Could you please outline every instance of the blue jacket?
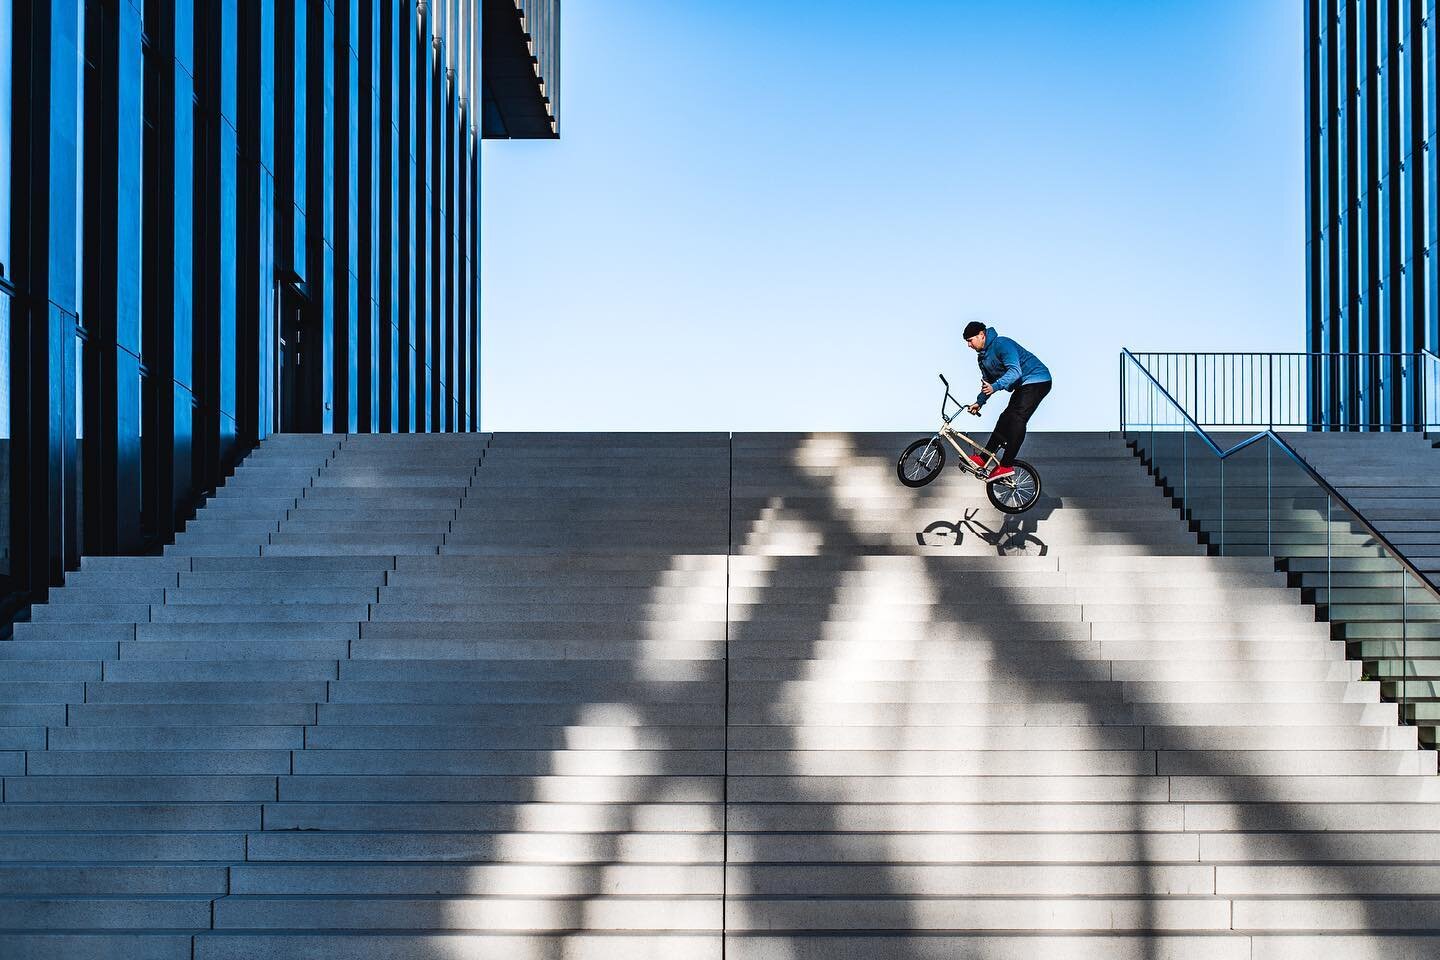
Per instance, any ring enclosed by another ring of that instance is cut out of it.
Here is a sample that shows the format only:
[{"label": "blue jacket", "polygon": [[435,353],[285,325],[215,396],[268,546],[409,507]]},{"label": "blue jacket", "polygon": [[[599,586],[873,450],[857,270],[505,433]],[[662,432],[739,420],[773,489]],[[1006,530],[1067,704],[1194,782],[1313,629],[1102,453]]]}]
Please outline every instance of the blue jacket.
[{"label": "blue jacket", "polygon": [[[986,345],[976,356],[983,380],[990,383],[995,391],[1012,391],[1018,386],[1051,381],[1051,373],[1039,359],[1010,338],[1000,337],[994,327],[988,327],[986,333]],[[983,406],[989,398],[982,391],[977,398],[977,404]]]}]

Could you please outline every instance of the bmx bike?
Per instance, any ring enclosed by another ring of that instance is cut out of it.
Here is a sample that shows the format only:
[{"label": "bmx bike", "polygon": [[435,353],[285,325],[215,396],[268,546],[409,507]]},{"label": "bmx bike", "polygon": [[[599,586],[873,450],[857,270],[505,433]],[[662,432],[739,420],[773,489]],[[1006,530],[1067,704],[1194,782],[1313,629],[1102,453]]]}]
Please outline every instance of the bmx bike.
[{"label": "bmx bike", "polygon": [[[907,447],[897,462],[897,474],[902,484],[914,488],[929,484],[939,475],[945,464],[947,442],[957,453],[957,465],[968,474],[984,482],[1000,461],[977,442],[952,427],[952,419],[968,407],[952,397],[947,378],[942,374],[940,379],[945,388],[941,406],[942,426],[932,437],[918,439]],[[1006,514],[1019,514],[1031,508],[1039,499],[1042,487],[1040,474],[1031,463],[1017,459],[1012,463],[1013,473],[1000,479],[986,483],[986,493],[992,505]],[[953,403],[957,409],[947,414],[948,405]],[[982,458],[981,463],[975,463],[974,456]]]}]

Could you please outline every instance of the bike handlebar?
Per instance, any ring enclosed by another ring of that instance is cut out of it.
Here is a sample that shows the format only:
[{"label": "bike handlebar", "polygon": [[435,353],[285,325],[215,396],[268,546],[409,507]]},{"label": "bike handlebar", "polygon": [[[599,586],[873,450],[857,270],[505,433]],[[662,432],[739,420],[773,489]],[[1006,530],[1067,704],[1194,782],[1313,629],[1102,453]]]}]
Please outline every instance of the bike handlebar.
[{"label": "bike handlebar", "polygon": [[[974,404],[963,404],[951,394],[947,377],[942,373],[938,377],[946,388],[942,398],[941,411],[942,420],[948,423],[955,416],[964,410],[970,410]],[[953,415],[946,415],[946,405],[947,401],[955,403],[958,409]],[[973,414],[978,417],[980,413],[976,409]]]},{"label": "bike handlebar", "polygon": [[[945,391],[942,397],[941,410],[942,420],[948,423],[955,414],[957,416],[961,409],[966,409],[966,405],[962,404],[951,394],[949,384],[947,379],[943,373],[938,376],[945,388]],[[946,408],[947,401],[955,403],[959,409],[952,415],[947,415]]]}]

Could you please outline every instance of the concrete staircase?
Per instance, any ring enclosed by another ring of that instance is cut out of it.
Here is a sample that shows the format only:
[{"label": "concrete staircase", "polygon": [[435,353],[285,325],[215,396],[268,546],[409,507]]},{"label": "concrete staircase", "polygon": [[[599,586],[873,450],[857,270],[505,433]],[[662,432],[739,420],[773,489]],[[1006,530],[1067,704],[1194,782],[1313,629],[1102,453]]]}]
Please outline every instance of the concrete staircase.
[{"label": "concrete staircase", "polygon": [[91,559],[0,650],[0,958],[337,958],[800,958],[1420,958],[1440,954],[1440,784],[1435,761],[1268,559],[1209,557],[1120,440],[1111,434],[1033,435],[1025,455],[1043,469],[1048,498],[1029,515],[1004,519],[958,471],[914,492],[894,480],[897,435],[275,436],[250,457],[164,557]]}]

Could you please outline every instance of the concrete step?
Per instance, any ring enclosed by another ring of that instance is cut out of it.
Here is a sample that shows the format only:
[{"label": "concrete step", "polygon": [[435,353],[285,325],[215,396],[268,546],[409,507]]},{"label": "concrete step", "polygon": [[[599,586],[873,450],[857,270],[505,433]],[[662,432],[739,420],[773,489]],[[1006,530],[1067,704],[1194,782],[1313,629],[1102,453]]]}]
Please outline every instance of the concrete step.
[{"label": "concrete step", "polygon": [[[359,622],[286,621],[281,620],[222,623],[195,619],[187,622],[162,622],[137,624],[132,628],[134,636],[124,636],[119,639],[139,642],[162,641],[196,641],[233,639],[256,640],[346,640],[358,637],[360,632]],[[73,631],[93,635],[97,629],[89,624],[79,628],[71,627]]]},{"label": "concrete step", "polygon": [[0,681],[18,682],[23,681],[81,681],[101,679],[102,665],[98,662],[62,658],[58,660],[0,660]]},{"label": "concrete step", "polygon": [[[557,928],[557,912],[571,912],[569,903],[557,899],[461,897],[404,899],[334,898],[300,900],[246,896],[227,898],[216,905],[216,930],[416,930],[454,931],[493,930],[550,932]],[[717,931],[721,929],[721,904],[715,897],[640,899],[600,897],[588,902],[564,927],[576,931],[598,931],[611,933],[608,955],[660,956],[645,947],[645,932]],[[513,942],[520,938],[434,937],[426,939],[431,956],[448,955],[450,949],[461,949],[464,956],[555,956],[552,950],[535,943]],[[669,956],[707,956],[685,947]],[[676,949],[675,939],[666,937],[664,948]],[[575,952],[576,956],[602,956],[599,952]],[[397,956],[421,956],[425,953],[390,953]],[[396,946],[386,937],[387,953]],[[498,941],[491,946],[483,943],[487,939]],[[718,942],[712,954],[719,957]],[[351,937],[351,949],[359,947]]]},{"label": "concrete step", "polygon": [[[648,681],[641,679],[629,681],[602,681],[434,681],[424,682],[343,680],[328,683],[328,695],[310,698],[331,703],[389,703],[480,704],[608,702],[650,703],[724,701],[724,691],[718,682]],[[298,698],[282,696],[307,685],[273,683],[248,695],[272,697],[276,700]],[[120,687],[156,686],[184,692],[200,684],[141,685],[137,684],[105,684]],[[206,686],[227,688],[242,685],[217,683]]]},{"label": "concrete step", "polygon": [[165,590],[161,599],[155,602],[167,605],[252,606],[277,604],[338,605],[353,605],[375,603],[379,595],[379,587],[352,584],[348,586],[283,586],[245,587],[232,589],[209,587],[183,587]]},{"label": "concrete step", "polygon": [[163,603],[165,596],[165,586],[144,587],[135,585],[125,586],[67,586],[49,591],[49,604],[88,604],[121,605],[130,603],[141,604]]},{"label": "concrete step", "polygon": [[280,862],[285,863],[377,862],[386,864],[423,863],[439,860],[480,864],[603,864],[608,868],[623,864],[688,864],[696,861],[717,863],[723,858],[723,837],[719,832],[694,834],[625,832],[617,835],[521,832],[517,833],[446,833],[269,831],[248,836],[248,863]]},{"label": "concrete step", "polygon": [[[183,833],[169,831],[154,834],[97,832],[31,833],[0,836],[0,859],[7,863],[27,861],[53,863],[79,862],[96,863],[192,862],[223,862],[245,858],[246,838],[244,834],[211,832]],[[5,900],[0,897],[0,911]]]},{"label": "concrete step", "polygon": [[0,862],[0,896],[44,897],[49,896],[104,896],[122,894],[134,897],[211,897],[225,894],[227,869],[223,866],[182,864],[144,865],[111,865],[99,864],[77,865],[31,864]]},{"label": "concrete step", "polygon": [[273,589],[316,590],[331,588],[377,588],[385,584],[386,570],[371,570],[327,571],[309,572],[298,570],[267,572],[197,572],[180,574],[176,583],[167,586],[175,586],[182,590],[227,590],[264,591]]},{"label": "concrete step", "polygon": [[305,728],[300,726],[265,726],[257,725],[216,728],[201,726],[147,726],[102,728],[89,726],[49,728],[47,750],[58,751],[74,750],[87,751],[254,750],[292,750],[305,748]]},{"label": "concrete step", "polygon": [[105,960],[123,956],[129,960],[187,960],[192,957],[192,939],[190,935],[138,933],[45,933],[0,934],[0,953],[14,960],[42,960],[46,958],[63,957],[79,960]]},{"label": "concrete step", "polygon": [[[5,779],[7,803],[27,804],[82,803],[254,803],[277,799],[277,778],[272,775],[169,775],[134,775],[24,776]],[[182,889],[176,892],[191,893],[198,891]]]},{"label": "concrete step", "polygon": [[262,807],[259,803],[206,803],[192,802],[163,804],[11,803],[0,805],[0,829],[9,834],[50,833],[72,829],[78,823],[89,824],[95,831],[158,834],[172,831],[241,833],[262,829]]},{"label": "concrete step", "polygon": [[209,625],[220,624],[297,623],[305,624],[326,623],[355,623],[369,619],[370,604],[366,602],[344,603],[296,603],[282,604],[251,604],[167,605],[150,607],[148,620],[156,624],[179,624],[200,623]]},{"label": "concrete step", "polygon": [[139,660],[110,663],[105,666],[105,681],[110,682],[145,682],[154,683],[210,681],[238,682],[245,681],[275,682],[286,681],[324,681],[337,679],[337,661],[296,660],[250,661],[185,661]]},{"label": "concrete step", "polygon": [[373,541],[323,544],[323,545],[306,542],[276,542],[260,548],[259,555],[269,558],[301,558],[343,556],[357,558],[389,558],[401,556],[424,556],[436,554],[440,548],[435,543],[419,542],[401,542],[391,539],[378,539]]},{"label": "concrete step", "polygon": [[510,727],[498,725],[481,726],[388,724],[379,726],[331,725],[308,728],[304,735],[304,748],[311,750],[422,750],[440,751],[486,749],[503,750],[590,750],[603,751],[724,750],[725,744],[724,731],[712,727],[692,726],[609,726],[595,725]]},{"label": "concrete step", "polygon": [[864,679],[871,681],[979,681],[1025,679],[1054,680],[1124,680],[1129,681],[1228,680],[1253,681],[1277,680],[1332,681],[1360,680],[1361,663],[1335,660],[1271,661],[1230,661],[1216,660],[1171,662],[1156,660],[1122,661],[1085,660],[1039,652],[1027,655],[1006,650],[991,658],[956,657],[948,660],[908,659],[784,660],[731,658],[730,675],[737,684],[758,680],[833,680]]},{"label": "concrete step", "polygon": [[[972,900],[959,898],[890,900],[821,897],[794,899],[763,899],[730,902],[727,906],[727,931],[766,933],[778,930],[893,930],[903,944],[906,931],[951,931],[958,929],[981,931],[1049,930],[1068,933],[1131,931],[1203,931],[1230,932],[1230,902],[1220,898],[1167,900],[1158,897],[1033,899],[1019,897]],[[1101,938],[1110,954],[1065,951],[1057,956],[1145,956],[1138,942],[1132,949],[1118,948],[1112,937]],[[1148,950],[1164,950],[1163,956],[1249,956],[1245,953],[1175,953],[1177,937],[1149,943]],[[914,949],[924,949],[927,943],[963,950],[953,938],[915,938]],[[874,945],[890,955],[909,955],[908,948],[882,941]],[[1024,937],[1025,948],[1043,951],[1067,948],[1063,941],[1048,947]],[[749,937],[736,937],[744,956],[754,947]],[[1021,956],[987,951],[973,954],[960,952],[955,956]],[[984,949],[986,943],[978,937],[962,941],[973,949]],[[1206,938],[1194,937],[1191,941],[1197,948]],[[997,935],[998,944],[1016,946]],[[1093,946],[1081,938],[1075,945]],[[1226,948],[1212,942],[1209,950]]]},{"label": "concrete step", "polygon": [[[489,896],[564,898],[590,896],[594,871],[581,865],[522,864],[449,864],[415,863],[372,864],[316,863],[312,864],[243,864],[231,868],[231,894],[245,895],[363,896],[373,894],[394,895],[467,895],[479,885]],[[716,897],[720,894],[721,866],[718,862],[685,865],[663,864],[616,864],[608,866],[603,893],[647,897]]]},{"label": "concrete step", "polygon": [[681,640],[649,640],[643,638],[610,642],[596,641],[536,640],[495,641],[456,639],[365,639],[349,642],[350,656],[353,660],[406,659],[439,660],[544,660],[553,661],[576,660],[723,660],[726,653],[723,635],[713,639]]},{"label": "concrete step", "polygon": [[[321,660],[337,661],[350,656],[351,640],[252,640],[208,639],[187,641],[146,641],[118,643],[118,658],[127,661],[236,661]],[[114,653],[103,658],[112,660],[117,658]]]},{"label": "concrete step", "polygon": [[714,700],[682,700],[644,703],[643,713],[633,703],[622,700],[591,700],[581,707],[562,701],[551,703],[459,703],[399,701],[392,703],[319,703],[310,708],[318,711],[319,724],[508,726],[517,724],[571,726],[582,713],[587,724],[626,726],[724,725],[724,706],[721,697]]},{"label": "concrete step", "polygon": [[699,682],[722,683],[725,676],[724,663],[718,660],[665,660],[653,659],[640,663],[634,661],[589,659],[573,661],[527,660],[493,660],[469,662],[449,660],[416,660],[344,661],[340,663],[339,679],[343,681],[451,682],[514,681],[533,682],[595,680],[629,681],[639,677],[652,682]]},{"label": "concrete step", "polygon": [[629,804],[664,795],[669,802],[721,804],[723,795],[723,777],[683,775],[617,777],[612,775],[593,776],[463,775],[358,775],[327,776],[314,774],[279,778],[279,800],[294,802],[386,802],[423,803],[482,802],[524,803],[549,801]]},{"label": "concrete step", "polygon": [[1112,682],[1105,678],[1091,681],[1040,681],[1021,683],[1010,681],[873,681],[852,679],[843,681],[817,681],[801,680],[757,681],[731,689],[732,702],[747,703],[803,702],[860,703],[984,703],[1043,700],[1091,703],[1123,700],[1132,703],[1359,703],[1380,701],[1378,684],[1369,682],[1289,681],[1134,681]]},{"label": "concrete step", "polygon": [[39,777],[60,776],[170,776],[277,775],[291,772],[291,752],[284,750],[151,750],[47,751],[30,755],[26,764],[26,774]]},{"label": "concrete step", "polygon": [[97,727],[170,726],[224,727],[241,726],[307,726],[317,722],[317,704],[313,702],[235,703],[196,702],[160,703],[142,701],[133,703],[70,703],[67,712],[62,709],[60,722],[48,724],[54,726]]},{"label": "concrete step", "polygon": [[430,804],[279,802],[264,806],[266,830],[331,831],[384,831],[405,830],[458,833],[473,832],[502,832],[520,826],[540,834],[569,833],[621,834],[632,831],[651,834],[686,834],[719,833],[723,828],[723,812],[719,806],[693,803],[448,803]]},{"label": "concrete step", "polygon": [[[327,701],[327,683],[323,681],[262,682],[244,681],[227,682],[179,681],[145,682],[108,681],[89,685],[77,696],[62,698],[61,702],[109,704],[248,704],[314,703]],[[0,685],[0,700],[4,700],[4,689]]]},{"label": "concrete step", "polygon": [[354,536],[400,538],[408,534],[417,537],[423,534],[435,538],[453,528],[457,522],[447,518],[431,519],[384,519],[364,520],[342,519],[313,519],[305,514],[286,520],[279,524],[276,531],[292,538],[302,535],[317,539]]}]

